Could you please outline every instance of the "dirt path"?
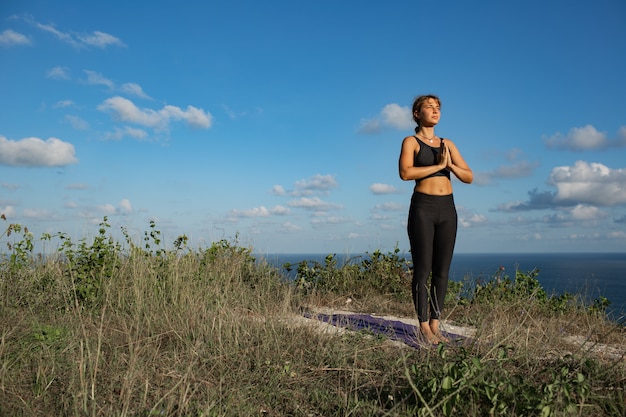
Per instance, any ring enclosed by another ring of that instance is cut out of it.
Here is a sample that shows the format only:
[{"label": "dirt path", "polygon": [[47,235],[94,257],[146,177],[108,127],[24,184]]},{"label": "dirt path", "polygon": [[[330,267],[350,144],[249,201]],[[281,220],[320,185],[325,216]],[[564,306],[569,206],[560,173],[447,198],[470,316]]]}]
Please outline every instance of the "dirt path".
[{"label": "dirt path", "polygon": [[[394,344],[415,347],[421,346],[416,337],[417,319],[385,315],[364,314],[351,311],[317,307],[305,309],[302,315],[293,317],[294,322],[303,325],[313,326],[320,331],[326,333],[342,333],[348,331],[356,331],[363,330],[388,337]],[[564,341],[571,345],[573,350],[592,353],[600,359],[613,360],[626,360],[626,346],[618,346],[595,343],[582,336],[565,336]],[[443,333],[454,341],[469,341],[476,335],[477,329],[470,327],[459,326],[447,321],[442,321],[441,328]]]}]

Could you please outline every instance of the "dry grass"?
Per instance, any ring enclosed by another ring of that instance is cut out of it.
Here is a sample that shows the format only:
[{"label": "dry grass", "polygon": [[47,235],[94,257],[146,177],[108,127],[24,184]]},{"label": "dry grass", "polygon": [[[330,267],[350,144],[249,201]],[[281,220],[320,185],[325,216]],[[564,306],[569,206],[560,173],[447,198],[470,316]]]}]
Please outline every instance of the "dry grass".
[{"label": "dry grass", "polygon": [[[599,315],[551,315],[527,298],[489,306],[450,306],[448,320],[463,324],[472,320],[477,339],[464,347],[414,350],[364,332],[323,332],[314,326],[302,326],[292,319],[306,305],[413,318],[410,299],[354,290],[345,292],[303,291],[284,281],[275,269],[252,263],[248,251],[225,244],[200,253],[147,255],[140,251],[111,258],[115,268],[74,269],[57,259],[13,268],[8,263],[0,280],[0,415],[20,416],[43,415],[126,416],[339,416],[482,415],[492,408],[497,415],[533,415],[540,412],[527,409],[545,404],[553,415],[608,415],[625,411],[626,368],[623,355],[605,355],[572,343],[568,335],[617,346],[626,346],[624,329],[608,322]],[[91,278],[102,284],[93,299],[81,299],[75,291]],[[490,397],[492,385],[502,392],[498,400]],[[525,402],[508,391],[513,387],[520,389]]]},{"label": "dry grass", "polygon": [[[220,257],[206,266],[194,255],[170,261],[165,269],[153,258],[139,256],[121,261],[114,278],[103,282],[101,301],[94,307],[86,308],[69,295],[72,286],[54,261],[1,283],[5,294],[0,315],[0,415],[90,415],[94,416],[181,415],[332,415],[339,410],[347,410],[363,402],[379,403],[375,393],[379,389],[394,390],[394,384],[380,384],[381,378],[388,378],[383,361],[374,367],[367,358],[378,357],[398,361],[402,353],[388,351],[383,340],[368,339],[358,335],[347,335],[340,339],[285,320],[296,312],[299,301],[293,287],[282,282],[276,271],[253,267],[245,254]],[[47,282],[44,296],[40,287],[44,277]],[[349,405],[368,390],[365,399]]]}]

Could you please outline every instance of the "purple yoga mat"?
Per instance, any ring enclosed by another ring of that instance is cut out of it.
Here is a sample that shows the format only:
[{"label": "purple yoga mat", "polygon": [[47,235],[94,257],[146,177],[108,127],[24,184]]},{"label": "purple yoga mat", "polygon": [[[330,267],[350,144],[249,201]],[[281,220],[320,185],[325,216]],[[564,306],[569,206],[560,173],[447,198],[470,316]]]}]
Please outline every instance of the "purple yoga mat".
[{"label": "purple yoga mat", "polygon": [[[364,314],[329,314],[305,312],[304,316],[308,318],[316,319],[338,327],[348,328],[352,330],[363,330],[388,337],[393,340],[401,341],[410,346],[416,348],[422,347],[424,343],[420,343],[416,326],[399,321],[386,319]],[[466,339],[465,337],[447,332],[442,332],[443,335],[454,342],[462,341]]]}]

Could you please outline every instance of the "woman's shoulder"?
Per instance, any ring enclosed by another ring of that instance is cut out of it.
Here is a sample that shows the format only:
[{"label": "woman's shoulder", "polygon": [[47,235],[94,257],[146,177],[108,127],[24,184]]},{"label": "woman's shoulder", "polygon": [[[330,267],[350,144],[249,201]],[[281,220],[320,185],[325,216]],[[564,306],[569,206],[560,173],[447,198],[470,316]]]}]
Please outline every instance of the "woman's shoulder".
[{"label": "woman's shoulder", "polygon": [[402,146],[412,146],[419,147],[419,142],[415,136],[411,135],[412,136],[406,136],[403,140],[402,144],[404,145]]},{"label": "woman's shoulder", "polygon": [[456,146],[453,140],[452,140],[447,137],[442,137],[441,139],[447,144],[456,147]]}]

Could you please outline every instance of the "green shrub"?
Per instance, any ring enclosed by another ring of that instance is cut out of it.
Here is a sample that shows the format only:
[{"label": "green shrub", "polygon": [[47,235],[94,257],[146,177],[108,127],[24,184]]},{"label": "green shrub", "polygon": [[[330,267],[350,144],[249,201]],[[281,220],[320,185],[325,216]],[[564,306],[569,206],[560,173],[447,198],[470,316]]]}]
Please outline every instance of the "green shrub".
[{"label": "green shrub", "polygon": [[[390,295],[400,298],[410,295],[410,279],[408,273],[408,262],[399,255],[400,250],[396,247],[393,252],[385,254],[378,250],[371,253],[367,252],[359,263],[356,257],[339,266],[336,254],[327,255],[323,263],[315,261],[303,261],[298,264],[295,282],[298,287],[308,292],[313,290],[343,295],[362,295],[373,292],[381,294]],[[292,264],[284,264],[283,268],[290,272]]]},{"label": "green shrub", "polygon": [[88,307],[94,306],[101,302],[102,289],[103,281],[111,279],[119,267],[121,252],[121,245],[113,240],[112,236],[107,234],[110,228],[106,215],[99,225],[99,233],[94,237],[92,242],[88,243],[87,238],[81,238],[77,244],[73,243],[70,237],[64,233],[60,233],[56,236],[62,241],[58,250],[64,259],[65,271],[72,285],[73,296],[78,304]]},{"label": "green shrub", "polygon": [[498,416],[517,415],[537,415],[546,417],[565,414],[576,414],[580,407],[588,403],[591,392],[590,378],[598,377],[597,370],[585,362],[581,363],[568,356],[554,361],[543,361],[542,366],[536,369],[528,369],[513,356],[511,348],[501,346],[491,350],[484,354],[478,354],[466,348],[451,351],[441,345],[438,350],[438,357],[424,363],[414,364],[407,368],[407,376],[411,381],[411,385],[420,402],[418,415],[488,415]]}]

